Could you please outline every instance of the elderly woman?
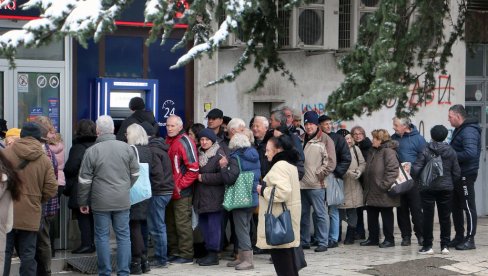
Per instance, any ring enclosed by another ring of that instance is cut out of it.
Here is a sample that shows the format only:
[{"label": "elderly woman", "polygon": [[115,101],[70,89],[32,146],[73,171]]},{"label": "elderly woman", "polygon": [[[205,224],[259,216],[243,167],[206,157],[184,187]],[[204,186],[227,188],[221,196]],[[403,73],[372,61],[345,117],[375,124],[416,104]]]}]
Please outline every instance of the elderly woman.
[{"label": "elderly woman", "polygon": [[[150,266],[147,257],[147,249],[145,248],[144,239],[142,231],[142,225],[146,223],[148,212],[148,207],[151,200],[147,199],[131,206],[130,211],[130,219],[129,223],[130,229],[131,251],[132,256],[131,260],[130,269],[130,274],[139,274],[150,271]],[[142,126],[138,124],[133,124],[127,127],[126,133],[127,143],[130,145],[134,145],[137,150],[139,158],[139,163],[148,163],[150,172],[153,169],[154,161],[152,153],[148,145],[148,137],[146,132]]]},{"label": "elderly woman", "polygon": [[[366,135],[364,128],[360,126],[356,125],[351,130],[351,135],[353,139],[356,146],[358,146],[365,160],[367,160],[369,151],[372,145],[371,141]],[[364,240],[365,238],[364,218],[363,214],[365,209],[364,207],[360,207],[356,209],[358,218],[357,222],[355,240]],[[360,177],[360,183],[364,189],[364,177]]]},{"label": "elderly woman", "polygon": [[[224,197],[225,185],[230,183],[225,180],[227,179],[224,174],[226,170],[231,170],[232,167],[237,168],[237,166],[231,166],[231,162],[228,161],[226,151],[221,147],[217,141],[217,137],[211,129],[207,128],[200,131],[198,135],[200,140],[199,157],[199,169],[198,181],[194,186],[193,208],[199,216],[199,226],[204,238],[208,255],[196,261],[201,266],[219,265],[218,253],[220,250],[222,232],[222,205]],[[234,172],[234,176],[231,181],[235,181],[239,172]]]},{"label": "elderly woman", "polygon": [[350,133],[346,130],[341,129],[341,133],[345,134],[345,139],[349,147],[351,156],[352,158],[351,163],[347,171],[343,177],[344,183],[344,203],[339,206],[341,220],[345,220],[348,225],[345,239],[344,240],[344,244],[354,244],[356,227],[357,225],[357,212],[356,208],[363,206],[363,189],[359,180],[360,177],[364,171],[366,164],[360,149],[354,143],[354,141]]},{"label": "elderly woman", "polygon": [[[300,186],[296,164],[299,158],[291,140],[287,135],[269,138],[266,148],[266,155],[270,163],[270,169],[263,180],[264,185],[258,185],[257,191],[261,195],[259,198],[259,213],[258,234],[257,247],[264,249],[270,249],[270,251],[275,270],[278,276],[289,276],[298,275],[298,268],[295,259],[294,248],[299,246],[300,242],[300,229],[301,209]],[[273,211],[273,216],[278,216],[283,212],[282,203],[285,203],[291,214],[294,237],[294,241],[283,245],[273,246],[267,244],[265,233],[265,219],[264,215],[269,205],[271,198],[272,189],[275,189]]]},{"label": "elderly woman", "polygon": [[[391,140],[390,136],[387,130],[379,129],[372,132],[373,141],[372,142],[372,149],[369,154],[364,175],[365,183],[364,197],[367,213],[368,220],[369,238],[360,244],[362,246],[379,246],[381,248],[386,248],[395,246],[393,233],[394,225],[394,220],[393,207],[398,207],[400,204],[400,196],[392,197],[388,195],[388,191],[394,183],[399,173],[399,163],[396,151],[398,144],[396,141]],[[381,214],[383,225],[383,232],[386,239],[379,245],[379,214]]]},{"label": "elderly woman", "polygon": [[69,152],[69,156],[64,168],[64,171],[66,179],[66,186],[63,192],[64,195],[69,197],[68,206],[76,216],[78,221],[78,225],[81,235],[81,243],[79,247],[72,251],[73,254],[83,254],[95,252],[94,239],[94,228],[93,215],[91,212],[88,214],[84,214],[80,212],[80,207],[77,200],[78,194],[78,175],[84,155],[87,149],[94,144],[97,138],[96,129],[96,124],[92,121],[87,119],[83,119],[78,122],[72,147]]},{"label": "elderly woman", "polygon": [[250,236],[251,219],[255,208],[258,204],[257,186],[259,183],[261,177],[259,155],[256,149],[252,147],[248,136],[243,133],[234,133],[229,143],[229,149],[232,151],[230,157],[239,161],[241,167],[240,170],[245,171],[252,171],[254,174],[254,183],[252,191],[253,201],[252,199],[252,204],[249,208],[235,209],[232,210],[233,221],[235,225],[236,237],[238,241],[238,256],[235,261],[232,261],[227,264],[228,267],[235,267],[236,270],[248,270],[254,268],[253,261],[253,254]]}]

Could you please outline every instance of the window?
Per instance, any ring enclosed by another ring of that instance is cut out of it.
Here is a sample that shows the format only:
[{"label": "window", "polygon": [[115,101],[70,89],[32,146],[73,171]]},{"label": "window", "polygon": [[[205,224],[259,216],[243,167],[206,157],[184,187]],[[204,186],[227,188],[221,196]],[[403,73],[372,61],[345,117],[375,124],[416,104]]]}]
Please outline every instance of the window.
[{"label": "window", "polygon": [[339,0],[339,49],[349,49],[351,46],[351,23],[352,17],[351,10],[352,6],[351,4],[351,0]]}]

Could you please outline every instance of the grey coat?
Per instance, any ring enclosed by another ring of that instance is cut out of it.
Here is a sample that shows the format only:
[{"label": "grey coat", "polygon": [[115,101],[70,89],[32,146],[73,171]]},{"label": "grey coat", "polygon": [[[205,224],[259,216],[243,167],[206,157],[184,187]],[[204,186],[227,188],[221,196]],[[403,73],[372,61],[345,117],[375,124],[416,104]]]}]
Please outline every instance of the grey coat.
[{"label": "grey coat", "polygon": [[111,134],[105,134],[97,137],[96,144],[87,149],[82,162],[79,175],[79,179],[78,202],[80,206],[90,206],[93,211],[116,211],[127,210],[131,207],[130,200],[130,194],[129,190],[136,181],[139,175],[139,164],[133,148],[123,142],[115,140],[115,135]]},{"label": "grey coat", "polygon": [[397,178],[399,173],[399,163],[396,151],[395,149],[398,147],[398,142],[391,140],[380,145],[380,147],[371,149],[368,158],[364,175],[365,182],[364,197],[366,206],[381,207],[396,207],[400,206],[400,196],[390,197],[387,193]]}]

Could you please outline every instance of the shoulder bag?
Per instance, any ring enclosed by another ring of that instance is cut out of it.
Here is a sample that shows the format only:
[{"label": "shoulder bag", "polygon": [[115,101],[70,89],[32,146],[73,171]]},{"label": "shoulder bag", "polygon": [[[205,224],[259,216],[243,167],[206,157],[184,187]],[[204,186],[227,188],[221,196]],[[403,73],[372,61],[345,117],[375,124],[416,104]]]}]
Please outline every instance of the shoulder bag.
[{"label": "shoulder bag", "polygon": [[133,205],[148,199],[152,196],[150,179],[149,174],[149,163],[140,163],[140,160],[137,148],[133,145],[130,146],[134,148],[136,154],[139,165],[139,176],[137,180],[131,188],[130,191],[130,197],[131,205]]},{"label": "shoulder bag", "polygon": [[223,205],[224,208],[228,211],[235,209],[253,207],[252,189],[254,182],[254,173],[251,171],[242,171],[241,166],[240,160],[239,156],[236,156],[239,168],[239,175],[234,185],[227,185],[225,191]]},{"label": "shoulder bag", "polygon": [[265,230],[266,244],[274,246],[281,245],[293,242],[295,238],[292,223],[291,214],[284,202],[282,203],[283,213],[276,217],[272,214],[273,205],[274,203],[275,187],[273,187],[270,198],[269,204],[267,210],[265,214]]},{"label": "shoulder bag", "polygon": [[393,196],[398,196],[403,194],[407,192],[411,189],[413,188],[415,183],[410,174],[405,171],[404,166],[405,163],[401,163],[397,155],[397,158],[400,164],[399,169],[399,174],[395,181],[388,191],[388,195]]}]

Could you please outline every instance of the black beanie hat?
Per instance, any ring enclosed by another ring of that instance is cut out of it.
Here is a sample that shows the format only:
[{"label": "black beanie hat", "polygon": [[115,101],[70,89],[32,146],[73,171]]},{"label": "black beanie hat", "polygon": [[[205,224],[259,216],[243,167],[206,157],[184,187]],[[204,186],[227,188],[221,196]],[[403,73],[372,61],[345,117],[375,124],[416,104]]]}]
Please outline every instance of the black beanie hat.
[{"label": "black beanie hat", "polygon": [[448,135],[448,131],[446,127],[442,125],[435,125],[430,131],[431,137],[434,141],[439,142],[441,142],[445,140]]},{"label": "black beanie hat", "polygon": [[217,137],[213,130],[208,128],[204,128],[206,129],[201,130],[198,134],[199,139],[203,137],[205,137],[212,141],[214,144],[217,139]]},{"label": "black beanie hat", "polygon": [[134,111],[137,110],[143,110],[145,109],[145,105],[144,100],[140,97],[135,97],[131,99],[129,103],[129,108]]},{"label": "black beanie hat", "polygon": [[39,124],[31,122],[29,122],[24,124],[21,130],[20,136],[21,138],[26,137],[32,137],[38,140],[41,140],[42,135],[41,132],[41,128]]}]

